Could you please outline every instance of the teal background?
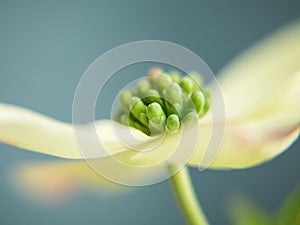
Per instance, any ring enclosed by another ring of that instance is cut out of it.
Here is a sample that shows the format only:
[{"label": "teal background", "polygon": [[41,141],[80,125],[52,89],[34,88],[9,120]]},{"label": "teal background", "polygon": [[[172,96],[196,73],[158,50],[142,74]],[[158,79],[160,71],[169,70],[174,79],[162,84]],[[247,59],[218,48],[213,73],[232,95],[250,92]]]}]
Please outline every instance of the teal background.
[{"label": "teal background", "polygon": [[[171,41],[189,48],[203,58],[214,72],[218,71],[231,59],[243,50],[275,29],[300,17],[300,1],[281,1],[277,0],[259,1],[126,1],[7,1],[1,0],[0,5],[0,101],[23,106],[67,122],[71,122],[72,102],[76,86],[87,66],[103,53],[121,44],[137,40],[152,39]],[[119,196],[111,197],[86,192],[58,207],[51,207],[46,205],[34,204],[17,194],[8,183],[8,175],[11,168],[20,163],[45,160],[50,162],[54,158],[20,150],[0,143],[0,225],[7,225],[61,225],[70,224],[74,225],[125,224],[185,224],[175,204],[168,182],[164,182]],[[209,171],[201,172],[193,168],[191,172],[197,193],[212,225],[229,225],[226,214],[227,201],[232,193],[243,192],[253,198],[272,212],[299,181],[300,142],[298,140],[289,150],[271,162],[251,169],[231,171]],[[102,118],[109,116],[109,110],[105,110],[97,117]],[[114,98],[107,96],[106,101],[111,102]],[[131,80],[123,75],[122,81]]]}]

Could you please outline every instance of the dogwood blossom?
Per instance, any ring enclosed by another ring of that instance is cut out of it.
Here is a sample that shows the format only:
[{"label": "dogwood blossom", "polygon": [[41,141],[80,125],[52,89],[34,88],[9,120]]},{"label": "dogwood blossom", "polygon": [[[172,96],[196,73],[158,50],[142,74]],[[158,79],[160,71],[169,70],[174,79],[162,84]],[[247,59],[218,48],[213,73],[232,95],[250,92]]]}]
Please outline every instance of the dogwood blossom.
[{"label": "dogwood blossom", "polygon": [[[222,70],[217,75],[223,94],[226,112],[226,127],[222,143],[216,156],[208,167],[214,169],[221,169],[244,168],[257,165],[273,158],[283,152],[298,138],[300,125],[300,23],[298,22],[278,31],[247,50],[231,62]],[[106,185],[110,187],[114,185],[96,175],[86,164],[81,153],[78,148],[72,125],[21,107],[0,103],[0,141],[4,143],[28,150],[72,160],[61,161],[52,163],[43,163],[24,166],[19,172],[23,176],[19,176],[20,180],[36,190],[42,190],[44,194],[59,194],[76,186],[96,187]],[[115,135],[115,129],[126,132],[134,133],[134,137],[142,140],[145,146],[153,142],[153,137],[147,135],[134,127],[123,129],[124,125],[108,120],[100,120],[95,122],[98,138],[109,154],[127,163],[140,165],[159,162],[174,151],[178,144],[180,132],[168,133],[161,144],[153,151],[145,153],[134,151],[127,146],[123,145]],[[198,121],[199,134],[195,150],[187,162],[189,166],[201,167],[201,160],[206,150],[210,137],[213,124],[208,112],[207,116]],[[137,172],[131,174],[126,171],[119,171],[108,164],[108,157],[94,158],[119,176],[124,176],[130,179],[138,179],[147,175]],[[206,86],[212,96],[214,95],[214,90]]]}]

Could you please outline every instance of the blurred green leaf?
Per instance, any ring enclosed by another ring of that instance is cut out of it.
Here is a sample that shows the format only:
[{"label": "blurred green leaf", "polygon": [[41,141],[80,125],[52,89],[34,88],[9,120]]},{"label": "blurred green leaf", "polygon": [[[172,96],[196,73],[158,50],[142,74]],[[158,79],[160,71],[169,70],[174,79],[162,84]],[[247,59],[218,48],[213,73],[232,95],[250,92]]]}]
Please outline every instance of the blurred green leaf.
[{"label": "blurred green leaf", "polygon": [[300,185],[298,185],[298,187],[290,194],[276,214],[274,220],[274,225],[300,225]]},{"label": "blurred green leaf", "polygon": [[231,220],[234,225],[270,225],[270,217],[266,214],[264,210],[251,200],[250,199],[243,196],[235,196],[231,201],[231,202],[228,209],[229,211],[229,215]]}]

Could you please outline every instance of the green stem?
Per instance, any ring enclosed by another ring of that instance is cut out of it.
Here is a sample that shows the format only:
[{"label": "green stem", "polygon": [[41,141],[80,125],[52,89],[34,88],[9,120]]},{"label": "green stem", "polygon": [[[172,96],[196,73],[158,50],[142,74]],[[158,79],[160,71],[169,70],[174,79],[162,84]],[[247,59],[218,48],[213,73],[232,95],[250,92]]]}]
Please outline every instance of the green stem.
[{"label": "green stem", "polygon": [[[209,225],[209,224],[203,212],[199,202],[197,200],[190,177],[187,167],[183,167],[170,178],[170,181],[173,187],[178,202],[187,221],[190,225]],[[178,170],[178,167],[171,165],[169,168],[171,174]]]}]

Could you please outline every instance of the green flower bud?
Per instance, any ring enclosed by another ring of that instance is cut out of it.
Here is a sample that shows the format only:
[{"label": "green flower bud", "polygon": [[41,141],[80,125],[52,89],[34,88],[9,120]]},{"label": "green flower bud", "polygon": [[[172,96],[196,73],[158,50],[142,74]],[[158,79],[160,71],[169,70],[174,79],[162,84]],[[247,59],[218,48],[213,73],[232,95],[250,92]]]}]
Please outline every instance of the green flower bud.
[{"label": "green flower bud", "polygon": [[159,92],[153,89],[150,89],[146,94],[144,98],[142,99],[144,103],[148,105],[154,102],[156,102],[160,104],[161,106],[162,104],[162,98],[161,100]]},{"label": "green flower bud", "polygon": [[170,76],[173,81],[173,82],[178,83],[180,82],[181,78],[180,73],[179,75],[178,71],[171,71],[170,74]]},{"label": "green flower bud", "polygon": [[156,117],[149,120],[149,128],[151,132],[151,134],[152,134],[156,135],[154,134],[162,133],[164,131],[165,127],[166,118],[164,117]]},{"label": "green flower bud", "polygon": [[149,120],[149,127],[152,134],[160,133],[164,130],[165,126],[165,122],[166,118],[165,114],[160,104],[159,104],[155,102],[153,103],[151,103],[147,108],[146,113]]},{"label": "green flower bud", "polygon": [[168,116],[166,123],[167,130],[171,132],[178,130],[180,127],[180,121],[179,117],[175,114],[172,114]]},{"label": "green flower bud", "polygon": [[199,115],[202,114],[206,100],[206,99],[202,91],[195,91],[197,92],[193,92],[191,96],[191,99],[194,104],[194,106],[196,110]]},{"label": "green flower bud", "polygon": [[203,78],[202,77],[199,73],[195,72],[191,72],[188,74],[190,78],[192,78],[195,83],[196,83],[198,87],[196,88],[198,89],[202,86],[203,82]]},{"label": "green flower bud", "polygon": [[135,124],[137,121],[133,115],[132,113],[129,113],[128,119],[129,119],[128,123],[129,121],[129,126],[135,127]]},{"label": "green flower bud", "polygon": [[125,111],[129,111],[130,106],[131,102],[132,96],[131,92],[127,90],[123,91],[120,95],[120,102],[123,107],[124,107]]},{"label": "green flower bud", "polygon": [[182,119],[184,125],[186,126],[190,126],[195,124],[198,123],[199,118],[198,114],[194,111],[188,113],[184,116],[183,121]]},{"label": "green flower bud", "polygon": [[197,84],[191,77],[187,76],[183,77],[180,83],[180,85],[184,91],[188,94],[189,94],[198,89],[198,85]]},{"label": "green flower bud", "polygon": [[177,103],[173,104],[169,102],[166,100],[164,101],[164,105],[165,107],[164,108],[166,113],[168,116],[172,114],[175,114],[179,116],[181,113],[182,109],[182,105]]},{"label": "green flower bud", "polygon": [[210,104],[209,103],[208,98],[205,98],[205,101],[202,112],[198,115],[201,117],[202,117],[208,112],[210,108]]},{"label": "green flower bud", "polygon": [[130,115],[125,114],[121,115],[120,119],[120,123],[124,124],[125,125],[130,125],[129,120],[129,116]]},{"label": "green flower bud", "polygon": [[146,97],[147,92],[150,90],[151,86],[149,82],[145,80],[144,80],[142,81],[141,81],[138,83],[137,90],[139,96],[143,98],[145,95]]},{"label": "green flower bud", "polygon": [[169,85],[165,92],[164,97],[165,97],[164,101],[165,109],[168,115],[175,114],[176,114],[179,116],[182,109],[182,102],[183,94],[180,86],[176,83],[173,83]]},{"label": "green flower bud", "polygon": [[204,116],[210,107],[208,99],[209,99],[209,93],[200,87],[201,81],[196,75],[195,73],[191,73],[190,76],[186,76],[181,79],[179,72],[175,71],[165,74],[159,69],[154,69],[149,72],[149,80],[139,82],[136,88],[129,91],[125,91],[120,94],[120,103],[121,107],[114,118],[121,123],[138,129],[148,135],[158,134],[163,132],[166,130],[169,132],[174,132],[180,129],[181,124],[188,125],[196,124],[200,118]]},{"label": "green flower bud", "polygon": [[159,90],[162,91],[164,90],[173,82],[170,76],[166,74],[164,74],[160,75],[157,79],[158,79],[156,84]]},{"label": "green flower bud", "polygon": [[146,112],[148,119],[151,120],[154,118],[165,118],[165,114],[160,104],[159,104],[155,102],[153,103],[152,103],[147,107]]},{"label": "green flower bud", "polygon": [[146,113],[146,107],[141,99],[137,97],[132,97],[131,102],[131,112],[136,119],[139,120],[140,118],[140,114],[142,113]]},{"label": "green flower bud", "polygon": [[166,100],[172,104],[181,104],[182,100],[182,91],[180,86],[176,83],[171,83],[167,88],[164,96]]},{"label": "green flower bud", "polygon": [[143,126],[142,124],[137,121],[135,121],[133,127],[134,127],[139,130],[146,134],[147,135],[151,135],[151,133],[148,127]]},{"label": "green flower bud", "polygon": [[163,74],[163,70],[162,70],[158,68],[154,68],[150,70],[149,73],[149,80],[152,85],[155,85],[157,82],[159,76]]},{"label": "green flower bud", "polygon": [[146,113],[140,113],[139,118],[139,120],[143,125],[148,126],[149,124],[148,119]]}]

